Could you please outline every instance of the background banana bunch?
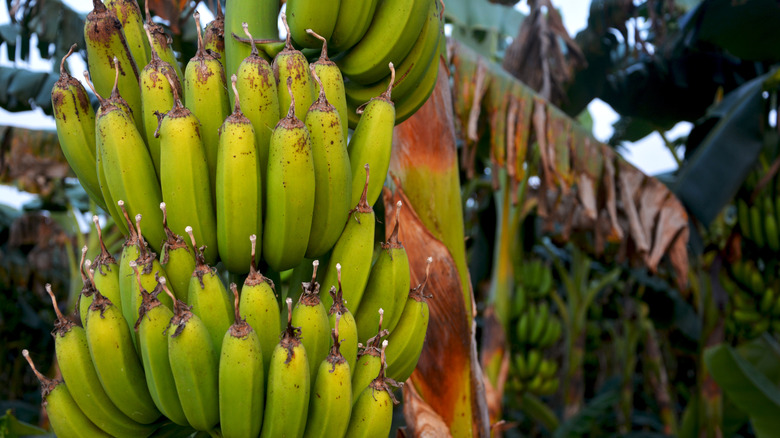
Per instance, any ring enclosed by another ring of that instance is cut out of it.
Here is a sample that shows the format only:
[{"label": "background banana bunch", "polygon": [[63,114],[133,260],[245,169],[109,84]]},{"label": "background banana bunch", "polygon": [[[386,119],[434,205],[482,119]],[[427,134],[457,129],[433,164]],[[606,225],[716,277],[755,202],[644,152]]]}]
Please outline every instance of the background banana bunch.
[{"label": "background banana bunch", "polygon": [[513,306],[512,319],[515,329],[514,333],[510,333],[511,344],[520,346],[511,363],[511,378],[508,383],[517,391],[526,391],[541,395],[553,394],[559,387],[558,362],[545,356],[545,350],[550,350],[559,340],[562,334],[562,322],[552,312],[549,300],[549,293],[554,284],[551,269],[538,260],[532,260],[524,263],[521,268],[521,284],[517,286]]},{"label": "background banana bunch", "polygon": [[[407,253],[398,237],[400,201],[396,207],[395,229],[374,255],[377,222],[372,208],[381,193],[390,161],[393,126],[413,114],[425,101],[435,85],[443,39],[441,5],[435,0],[290,1],[282,18],[288,30],[285,42],[267,43],[277,36],[278,1],[230,0],[203,32],[197,11],[198,50],[190,61],[180,66],[164,31],[132,0],[96,0],[84,26],[89,71],[83,75],[101,104],[94,112],[83,84],[67,72],[63,58],[60,78],[51,94],[62,149],[90,197],[111,216],[126,238],[121,254],[110,254],[104,245],[95,260],[82,260],[82,293],[74,321],[59,313],[53,334],[63,382],[40,377],[51,422],[57,436],[147,436],[163,426],[235,437],[274,436],[388,436],[395,399],[391,389],[411,376],[422,349],[429,319],[425,282],[412,288]],[[278,295],[272,278],[290,280]],[[338,54],[335,63],[328,58],[328,49]]]}]

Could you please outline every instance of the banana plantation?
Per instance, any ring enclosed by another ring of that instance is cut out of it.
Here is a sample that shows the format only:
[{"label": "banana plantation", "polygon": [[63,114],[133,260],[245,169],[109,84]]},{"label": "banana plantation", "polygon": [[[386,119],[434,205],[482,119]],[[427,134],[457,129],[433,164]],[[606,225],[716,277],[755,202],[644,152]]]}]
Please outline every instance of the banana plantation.
[{"label": "banana plantation", "polygon": [[780,100],[780,4],[770,0],[156,0],[5,0],[0,18],[0,437],[577,437],[688,438],[775,437],[780,429]]}]

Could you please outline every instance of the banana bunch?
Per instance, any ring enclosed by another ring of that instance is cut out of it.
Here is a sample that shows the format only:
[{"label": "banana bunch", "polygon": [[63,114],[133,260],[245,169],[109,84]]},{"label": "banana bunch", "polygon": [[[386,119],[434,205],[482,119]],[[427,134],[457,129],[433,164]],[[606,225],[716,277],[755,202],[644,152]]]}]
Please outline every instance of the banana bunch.
[{"label": "banana bunch", "polygon": [[757,337],[771,328],[773,332],[780,333],[780,295],[776,284],[766,285],[761,273],[753,262],[740,260],[732,264],[730,268],[730,274],[722,271],[719,276],[720,283],[729,295],[729,317],[726,321],[728,331],[737,336],[749,338]]}]

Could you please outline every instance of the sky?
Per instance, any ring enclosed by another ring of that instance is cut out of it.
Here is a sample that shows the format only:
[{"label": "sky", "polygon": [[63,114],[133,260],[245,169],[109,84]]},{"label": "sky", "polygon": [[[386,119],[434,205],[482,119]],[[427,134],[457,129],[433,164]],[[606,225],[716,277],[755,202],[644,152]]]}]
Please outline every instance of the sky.
[{"label": "sky", "polygon": [[[637,168],[650,175],[667,172],[676,169],[676,164],[672,156],[665,146],[659,134],[655,133],[637,142],[629,144],[621,150],[621,154]],[[590,2],[585,0],[552,0],[553,5],[562,13],[564,24],[570,35],[574,36],[587,25]],[[612,125],[619,117],[608,104],[598,99],[590,103],[588,107],[594,122],[593,133],[598,140],[606,142],[613,133]],[[0,124],[40,129],[45,128],[54,129],[54,120],[39,110],[17,113],[10,113],[0,108]],[[19,192],[12,187],[0,185],[0,198],[5,202],[10,201],[11,205],[18,207],[29,200],[31,196]],[[29,61],[16,64],[17,66],[38,70],[52,70],[51,61],[42,60],[35,49],[33,50]],[[92,2],[88,0],[64,0],[64,2],[79,12],[88,13],[92,8]],[[674,127],[667,137],[673,139],[688,133],[692,127],[691,123],[683,122]],[[85,68],[85,63],[78,57],[72,57],[68,59],[71,72],[82,72]],[[0,66],[10,66],[14,65],[9,59],[6,47],[0,48]],[[0,2],[0,24],[8,23],[9,17],[6,2]],[[208,22],[213,17],[202,2],[198,9],[203,17],[204,22]],[[523,12],[528,13],[527,3],[523,1],[516,7]],[[34,41],[31,47],[37,47]]]}]

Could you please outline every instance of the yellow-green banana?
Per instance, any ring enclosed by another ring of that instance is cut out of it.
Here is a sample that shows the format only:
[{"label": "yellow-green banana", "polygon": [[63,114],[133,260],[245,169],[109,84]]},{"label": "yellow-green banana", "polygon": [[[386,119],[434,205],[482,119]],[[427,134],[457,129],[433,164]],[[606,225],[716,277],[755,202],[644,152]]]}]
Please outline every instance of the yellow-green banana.
[{"label": "yellow-green banana", "polygon": [[426,300],[431,297],[424,292],[428,279],[432,258],[428,257],[427,261],[426,276],[422,283],[415,288],[411,290],[400,319],[395,329],[388,338],[390,345],[387,350],[388,376],[399,381],[406,381],[416,367],[425,340],[429,319],[429,308]]},{"label": "yellow-green banana", "polygon": [[384,0],[379,2],[370,26],[364,37],[337,62],[343,74],[351,80],[364,84],[371,84],[380,80],[386,75],[385,66],[389,63],[399,64],[410,52],[420,34],[426,19],[430,3],[435,0]]},{"label": "yellow-green banana", "polygon": [[118,200],[118,204],[123,214],[123,221],[130,231],[127,235],[120,257],[118,273],[119,279],[120,302],[115,304],[122,312],[126,319],[131,316],[133,284],[135,280],[133,271],[128,262],[138,260],[141,254],[137,234],[122,200]]},{"label": "yellow-green banana", "polygon": [[[210,172],[204,143],[201,136],[201,125],[193,113],[183,105],[175,88],[172,107],[160,121],[159,132],[162,166],[160,176],[162,197],[168,210],[170,226],[174,233],[184,235],[186,226],[191,226],[198,242],[207,247],[204,253],[207,263],[214,263],[217,258],[217,222],[213,208],[214,204],[211,189],[213,176]],[[174,283],[174,292],[180,293],[177,288]]]},{"label": "yellow-green banana", "polygon": [[184,229],[190,237],[193,248],[197,248],[195,252],[196,260],[196,267],[190,279],[187,302],[191,309],[193,314],[197,316],[210,335],[216,360],[219,359],[223,339],[226,332],[233,322],[234,310],[226,289],[215,268],[209,267],[203,258],[202,247],[198,248],[191,227]]},{"label": "yellow-green banana", "polygon": [[304,431],[307,418],[311,384],[307,353],[300,339],[300,329],[292,326],[292,300],[288,297],[286,301],[288,311],[287,326],[283,333],[280,341],[273,350],[271,363],[269,371],[263,426],[260,436],[265,438],[280,437],[301,437]]},{"label": "yellow-green banana", "polygon": [[346,437],[353,438],[364,438],[386,436],[390,433],[392,422],[393,405],[400,403],[395,399],[390,385],[398,387],[400,386],[396,381],[385,376],[386,364],[384,347],[381,356],[381,367],[377,377],[361,392],[358,398],[354,403],[350,420],[347,430]]},{"label": "yellow-green banana", "polygon": [[303,121],[296,117],[295,108],[296,98],[293,98],[292,78],[287,78],[287,90],[291,100],[288,105],[289,110],[287,116],[276,125],[270,143],[266,192],[267,208],[264,232],[266,236],[273,236],[263,241],[264,258],[271,268],[279,272],[297,266],[303,258],[308,244],[314,211],[315,193],[315,175],[310,136]]},{"label": "yellow-green banana", "polygon": [[65,61],[77,47],[74,43],[68,52],[63,58],[60,65],[60,76],[52,88],[51,96],[52,106],[60,146],[66,159],[90,198],[96,202],[103,210],[108,211],[106,204],[101,191],[96,168],[95,114],[84,86],[65,69]]},{"label": "yellow-green banana", "polygon": [[235,323],[231,325],[224,337],[219,365],[219,395],[220,427],[222,436],[226,438],[257,437],[261,430],[264,406],[264,386],[263,353],[258,333],[241,317],[238,292],[235,282],[230,284],[235,300]]},{"label": "yellow-green banana", "polygon": [[[395,124],[400,124],[411,116],[420,108],[424,105],[436,87],[440,65],[440,57],[436,56],[429,66],[416,88],[412,92],[400,99],[395,99]],[[446,38],[440,38],[440,47],[446,39]],[[444,49],[440,49],[439,54]]]},{"label": "yellow-green banana", "polygon": [[[22,353],[39,380],[42,390],[42,405],[46,410],[47,416],[55,435],[62,438],[93,437],[109,437],[113,436],[103,431],[92,422],[88,418],[76,403],[65,383],[61,380],[51,380],[38,371],[29,355],[28,350],[24,349]],[[147,434],[137,436],[147,436]]]},{"label": "yellow-green banana", "polygon": [[340,119],[342,131],[344,139],[344,144],[347,144],[348,138],[348,131],[347,102],[345,92],[345,86],[342,74],[336,63],[330,60],[328,56],[326,39],[309,29],[306,30],[311,35],[322,40],[322,49],[319,59],[310,65],[310,69],[312,69],[312,76],[316,75],[320,80],[315,83],[314,95],[319,95],[321,87],[325,89],[325,94],[329,103],[333,105],[337,111]]},{"label": "yellow-green banana", "polygon": [[292,38],[298,44],[304,47],[313,48],[319,48],[323,42],[307,33],[307,29],[311,29],[326,39],[330,38],[338,18],[340,0],[335,0],[327,2],[303,0],[288,0],[287,3],[286,13]]},{"label": "yellow-green banana", "polygon": [[[363,187],[362,182],[363,173],[360,169],[368,163],[374,175],[373,179],[369,182],[366,196],[368,205],[373,205],[381,193],[389,166],[392,146],[393,130],[395,123],[395,108],[390,96],[391,89],[389,88],[379,96],[372,99],[367,103],[348,145],[348,150],[352,173],[352,182],[351,205],[356,205],[361,196]],[[394,69],[390,64],[391,75],[394,75]]]},{"label": "yellow-green banana", "polygon": [[225,60],[225,41],[224,37],[225,27],[225,19],[220,2],[215,2],[216,12],[215,19],[207,24],[204,31],[204,43],[205,49],[210,51],[219,55],[220,62],[226,67]]},{"label": "yellow-green banana", "polygon": [[143,26],[143,21],[140,8],[138,4],[135,0],[106,0],[105,5],[119,20],[122,26],[122,30],[129,49],[137,66],[139,67],[147,64],[150,59],[150,50]]},{"label": "yellow-green banana", "polygon": [[381,325],[382,321],[382,309],[379,310],[380,318],[378,332],[375,336],[367,340],[366,345],[360,352],[358,356],[355,368],[352,372],[352,403],[354,404],[358,399],[362,391],[366,388],[379,372],[381,368],[381,358],[389,343],[387,339],[383,340],[381,339],[388,335],[388,330],[383,330]]},{"label": "yellow-green banana", "polygon": [[382,250],[372,268],[359,308],[355,315],[359,338],[364,339],[370,336],[378,321],[377,311],[380,307],[384,310],[385,326],[392,333],[401,316],[410,287],[410,274],[408,257],[405,249],[398,238],[401,201],[397,201],[396,222],[392,232],[387,242],[382,244]]},{"label": "yellow-green banana", "polygon": [[99,219],[97,215],[93,215],[92,220],[96,228],[101,249],[99,254],[95,258],[92,263],[92,267],[95,271],[94,282],[94,287],[102,293],[106,297],[116,304],[121,310],[121,295],[119,281],[119,265],[115,258],[109,253],[104,243],[99,223]]},{"label": "yellow-green banana", "polygon": [[188,296],[190,279],[195,269],[196,262],[193,250],[191,250],[182,236],[175,233],[167,226],[167,213],[165,201],[159,205],[163,213],[163,225],[167,236],[161,252],[160,263],[166,274],[171,287],[177,299],[186,302]]},{"label": "yellow-green banana", "polygon": [[[369,165],[365,164],[365,181],[363,193],[359,203],[350,213],[348,221],[333,249],[331,255],[331,259],[323,281],[324,285],[333,285],[337,283],[336,265],[340,264],[344,271],[343,284],[344,303],[352,311],[357,311],[370,273],[373,254],[375,223],[375,216],[373,210],[366,200],[366,193],[369,183]],[[330,297],[323,297],[326,307],[330,308],[332,301]]]},{"label": "yellow-green banana", "polygon": [[352,406],[351,373],[348,363],[340,351],[339,326],[340,315],[336,315],[334,327],[331,334],[332,340],[332,346],[328,355],[319,365],[316,379],[313,385],[309,405],[308,418],[306,423],[305,438],[330,437],[342,437],[346,432]]},{"label": "yellow-green banana", "polygon": [[264,376],[268,377],[271,361],[271,353],[278,342],[278,334],[275,328],[281,327],[279,306],[272,281],[264,276],[256,270],[255,263],[256,235],[250,236],[252,252],[249,273],[243,284],[239,304],[239,310],[250,326],[254,328],[259,338],[263,357]]},{"label": "yellow-green banana", "polygon": [[366,33],[370,26],[377,6],[378,0],[341,0],[338,11],[338,16],[333,30],[330,39],[332,49],[338,52],[343,52],[351,48],[361,40]]},{"label": "yellow-green banana", "polygon": [[168,354],[168,338],[165,332],[173,316],[172,310],[163,304],[157,297],[164,291],[159,283],[166,281],[164,277],[160,277],[159,282],[151,293],[147,291],[142,283],[141,275],[135,262],[131,262],[142,297],[139,309],[139,317],[134,326],[139,342],[139,349],[148,388],[155,405],[165,416],[178,425],[187,426],[188,422],[179,399]]},{"label": "yellow-green banana", "polygon": [[329,293],[333,303],[329,310],[329,321],[332,328],[335,328],[335,320],[340,317],[340,332],[342,337],[340,350],[347,361],[352,372],[355,370],[359,342],[356,322],[354,317],[344,304],[342,287],[341,282],[341,266],[337,263],[336,267],[338,278],[338,289],[334,286],[330,287]]},{"label": "yellow-green banana", "polygon": [[218,148],[220,137],[220,127],[225,119],[230,114],[228,95],[225,90],[228,87],[224,69],[214,54],[206,51],[203,42],[200,24],[199,13],[195,12],[194,17],[197,24],[198,40],[198,49],[195,55],[186,66],[184,77],[184,100],[186,105],[199,120],[201,128],[201,137],[205,148],[209,171],[212,194],[215,194]]},{"label": "yellow-green banana", "polygon": [[[285,15],[283,12],[282,19],[288,31],[284,49],[276,55],[272,65],[277,86],[280,114],[293,104],[295,117],[300,120],[304,120],[306,113],[314,100],[314,87],[309,71],[309,65],[306,57],[292,46],[290,34]],[[285,86],[293,91],[284,93]]]},{"label": "yellow-green banana", "polygon": [[254,234],[262,242],[263,222],[262,199],[263,189],[262,185],[260,163],[256,146],[254,129],[249,119],[242,113],[240,100],[244,97],[236,91],[237,75],[232,75],[231,80],[235,95],[235,105],[233,113],[224,121],[220,131],[216,178],[217,241],[220,257],[227,270],[233,273],[242,274],[247,272],[246,260],[250,258],[250,249],[246,242],[247,237]]},{"label": "yellow-green banana", "polygon": [[218,358],[209,331],[198,316],[190,312],[186,304],[176,299],[163,280],[161,282],[163,289],[174,302],[174,315],[167,330],[168,344],[168,355],[179,399],[188,422],[195,430],[211,431],[219,421]]},{"label": "yellow-green banana", "polygon": [[162,26],[153,22],[151,14],[148,5],[149,0],[145,0],[145,6],[146,18],[145,29],[147,26],[153,38],[151,42],[151,46],[158,54],[161,59],[171,65],[174,69],[180,81],[183,77],[182,70],[173,50],[172,43],[172,38],[166,34]]},{"label": "yellow-green banana", "polygon": [[302,284],[303,291],[292,313],[292,324],[300,329],[303,344],[309,364],[310,382],[314,385],[320,363],[327,357],[329,348],[329,335],[330,327],[327,311],[319,297],[320,285],[315,281],[318,263],[316,259],[313,263],[313,273],[311,281]]},{"label": "yellow-green banana", "polygon": [[349,214],[352,178],[349,158],[345,144],[339,115],[335,107],[328,102],[320,79],[312,65],[312,75],[319,86],[319,97],[306,113],[305,125],[310,135],[311,145],[311,152],[314,168],[314,214],[312,218],[311,229],[305,256],[310,258],[319,257],[331,249],[343,231]]},{"label": "yellow-green banana", "polygon": [[89,269],[92,263],[87,259],[85,264],[86,254],[88,249],[86,245],[82,248],[81,259],[79,265],[79,273],[81,277],[83,285],[78,298],[78,307],[77,305],[78,314],[82,327],[86,327],[86,321],[89,307],[94,299],[95,286],[89,280],[85,272],[85,269]]}]

